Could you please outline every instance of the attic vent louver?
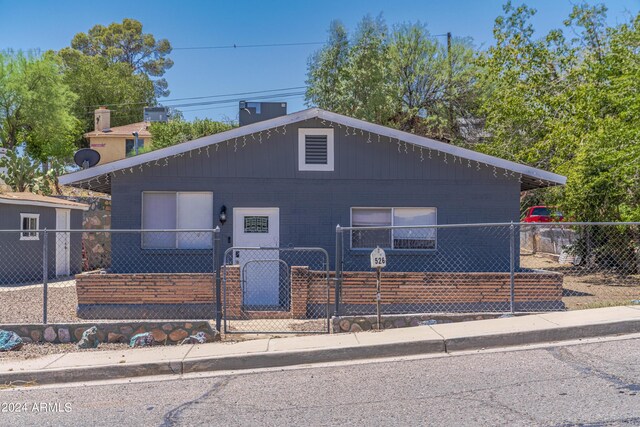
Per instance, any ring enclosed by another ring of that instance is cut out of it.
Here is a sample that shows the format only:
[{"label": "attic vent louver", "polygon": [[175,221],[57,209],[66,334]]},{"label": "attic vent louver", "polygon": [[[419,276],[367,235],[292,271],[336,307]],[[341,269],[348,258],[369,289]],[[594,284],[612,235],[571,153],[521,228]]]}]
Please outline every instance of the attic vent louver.
[{"label": "attic vent louver", "polygon": [[327,135],[305,135],[305,163],[309,165],[326,165],[328,162],[328,140]]}]

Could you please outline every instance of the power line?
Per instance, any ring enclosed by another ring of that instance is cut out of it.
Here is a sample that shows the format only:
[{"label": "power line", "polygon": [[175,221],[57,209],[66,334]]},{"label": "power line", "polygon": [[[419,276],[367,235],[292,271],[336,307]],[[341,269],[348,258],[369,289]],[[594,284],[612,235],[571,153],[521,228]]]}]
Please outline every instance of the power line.
[{"label": "power line", "polygon": [[296,43],[282,43],[260,44],[239,45],[235,44],[231,45],[206,46],[192,47],[175,47],[171,50],[201,50],[224,49],[256,48],[271,47],[298,46],[311,45],[322,45],[327,42],[298,42]]},{"label": "power line", "polygon": [[[232,105],[236,103],[234,102],[230,102],[229,105],[220,105],[213,107],[197,108],[184,110],[180,109],[180,111],[184,113],[185,112],[200,111],[216,109],[228,108]],[[290,99],[293,98],[297,98],[302,97],[305,95],[303,94],[299,95],[292,95],[286,97]]]},{"label": "power line", "polygon": [[[244,92],[227,94],[209,95],[205,96],[189,97],[160,100],[163,102],[172,102],[188,100],[193,100],[211,98],[216,98],[228,96],[233,96],[248,95],[281,91],[295,90],[300,89],[305,89],[307,86],[298,86],[296,87],[292,87],[275,89]],[[115,106],[138,105],[146,105],[148,102],[126,102],[124,103],[106,103],[91,105],[82,106],[82,108],[96,108],[102,106],[110,106],[117,107]]]},{"label": "power line", "polygon": [[[194,106],[215,105],[219,105],[237,103],[247,99],[243,98],[230,98],[232,99],[216,100],[194,103],[166,105],[168,107],[177,108]],[[286,92],[252,97],[251,100],[263,100],[276,98],[279,99],[294,97],[298,96],[302,96],[306,93],[303,91],[296,92]],[[122,109],[115,109],[113,114],[122,114],[129,111],[134,111],[133,106],[129,106]],[[90,115],[94,114],[92,111],[91,112],[87,112],[84,114]]]}]

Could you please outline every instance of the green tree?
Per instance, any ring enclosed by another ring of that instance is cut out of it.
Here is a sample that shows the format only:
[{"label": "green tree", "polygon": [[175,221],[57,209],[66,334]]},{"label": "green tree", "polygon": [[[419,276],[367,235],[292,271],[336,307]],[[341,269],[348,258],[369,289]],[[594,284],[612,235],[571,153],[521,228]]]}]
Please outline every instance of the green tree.
[{"label": "green tree", "polygon": [[230,124],[215,121],[208,119],[196,119],[192,122],[180,120],[174,120],[164,123],[152,123],[149,130],[152,136],[152,150],[164,148],[184,142],[214,134],[232,129],[234,126]]},{"label": "green tree", "polygon": [[157,79],[153,80],[156,97],[169,96],[168,84],[162,76],[173,65],[173,61],[168,57],[172,50],[170,42],[166,39],[157,40],[151,33],[143,33],[143,24],[135,19],[126,18],[120,23],[112,23],[108,26],[96,25],[86,33],[77,33],[71,41],[71,48],[76,49],[86,55],[102,57],[113,63],[122,63],[127,64],[135,71]]},{"label": "green tree", "polygon": [[336,90],[337,86],[345,79],[344,72],[349,54],[349,43],[347,31],[343,24],[338,21],[334,21],[330,24],[329,33],[329,39],[326,47],[314,53],[308,61],[307,86],[306,98],[308,103],[320,106],[328,110],[337,112],[341,110],[344,102],[342,93]]},{"label": "green tree", "polygon": [[[440,43],[429,34],[425,26],[418,23],[397,26],[390,33],[383,19],[367,16],[361,21],[351,39],[342,23],[334,22],[330,26],[328,44],[311,57],[308,64],[306,101],[308,105],[316,105],[322,108],[377,123],[429,136],[451,140],[463,139],[456,125],[457,118],[472,117],[477,109],[475,76],[474,53],[470,40],[454,38],[450,57],[444,44]],[[449,119],[449,111],[453,111],[454,120]]]},{"label": "green tree", "polygon": [[74,148],[73,143],[80,131],[78,120],[71,113],[71,108],[76,97],[63,81],[60,63],[54,55],[47,53],[41,56],[28,55],[17,53],[0,54],[0,145],[11,150],[24,143],[28,154],[33,158],[45,163],[51,158],[62,159],[71,155]]},{"label": "green tree", "polygon": [[564,23],[575,37],[567,41],[562,29],[554,30],[539,38],[535,38],[531,19],[536,11],[525,6],[515,7],[508,3],[504,6],[505,14],[497,19],[494,31],[496,42],[479,60],[482,70],[482,82],[487,89],[482,105],[487,121],[487,129],[491,136],[490,141],[478,147],[486,152],[554,171],[568,177],[567,186],[546,192],[543,198],[547,203],[559,204],[568,216],[577,220],[593,221],[640,220],[640,124],[637,120],[640,109],[640,54],[637,48],[640,44],[640,14],[627,23],[607,28],[605,24],[606,7],[598,5],[578,4]]},{"label": "green tree", "polygon": [[[64,81],[77,96],[73,106],[73,114],[80,119],[83,132],[93,131],[93,124],[94,110],[100,105],[108,105],[112,111],[111,116],[111,126],[118,126],[143,121],[143,106],[156,104],[153,83],[146,74],[134,73],[129,63],[113,62],[104,57],[86,55],[78,50],[68,47],[59,51],[58,55],[61,59]],[[81,134],[77,140],[77,145],[82,145]]]}]

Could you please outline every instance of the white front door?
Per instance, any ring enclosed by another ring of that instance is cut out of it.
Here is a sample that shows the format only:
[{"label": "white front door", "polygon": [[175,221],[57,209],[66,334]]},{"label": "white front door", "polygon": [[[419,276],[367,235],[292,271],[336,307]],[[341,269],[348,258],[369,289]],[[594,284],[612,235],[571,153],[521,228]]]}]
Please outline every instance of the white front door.
[{"label": "white front door", "polygon": [[[70,251],[71,247],[70,242],[70,232],[65,232],[55,231],[56,253],[56,276],[66,276],[70,275]],[[70,230],[70,209],[56,209],[56,230]]]},{"label": "white front door", "polygon": [[[243,305],[248,306],[259,307],[270,309],[280,304],[280,273],[279,250],[255,249],[236,249],[232,255],[234,264],[239,264],[244,281]],[[233,246],[237,248],[277,248],[279,244],[279,208],[233,208]]]}]

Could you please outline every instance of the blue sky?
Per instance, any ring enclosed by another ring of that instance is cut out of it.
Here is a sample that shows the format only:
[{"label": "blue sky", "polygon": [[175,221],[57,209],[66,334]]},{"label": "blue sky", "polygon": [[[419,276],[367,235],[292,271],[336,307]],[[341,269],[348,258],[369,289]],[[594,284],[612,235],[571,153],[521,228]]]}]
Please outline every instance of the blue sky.
[{"label": "blue sky", "polygon": [[[73,35],[99,23],[104,25],[130,17],[142,21],[145,32],[152,32],[156,37],[169,39],[174,47],[181,47],[312,42],[325,41],[330,21],[340,19],[351,31],[365,14],[383,14],[388,24],[420,21],[427,24],[432,34],[452,32],[454,36],[470,36],[479,47],[491,44],[493,21],[501,12],[502,1],[489,0],[405,1],[401,0],[317,1],[174,1],[155,0],[151,1],[117,0],[98,2],[60,0],[56,1],[0,0],[0,49],[58,49],[68,45]],[[176,64],[166,74],[171,94],[168,99],[198,96],[226,94],[303,86],[308,58],[319,46],[289,46],[285,47],[208,50],[176,50],[170,55]],[[572,2],[560,0],[540,0],[526,2],[538,10],[534,24],[540,34],[561,26],[572,6]],[[186,118],[203,117],[237,119],[237,104],[223,106],[184,107]],[[623,21],[640,10],[640,0],[612,0],[604,2],[609,7],[609,20],[612,24]],[[290,112],[305,108],[303,97],[287,99]]]}]

